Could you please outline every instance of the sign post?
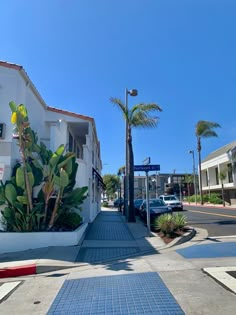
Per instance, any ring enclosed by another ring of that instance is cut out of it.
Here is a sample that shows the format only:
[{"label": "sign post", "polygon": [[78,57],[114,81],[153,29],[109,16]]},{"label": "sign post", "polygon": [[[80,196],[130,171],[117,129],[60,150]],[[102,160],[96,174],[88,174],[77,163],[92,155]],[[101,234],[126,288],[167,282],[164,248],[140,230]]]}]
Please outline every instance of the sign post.
[{"label": "sign post", "polygon": [[149,177],[148,172],[151,171],[160,171],[160,165],[151,165],[147,163],[150,163],[150,158],[148,158],[143,161],[148,164],[142,165],[134,165],[134,171],[145,171],[146,175],[146,181],[145,179],[146,189],[146,206],[147,218],[147,222],[148,236],[151,236],[150,219],[150,214],[149,197]]},{"label": "sign post", "polygon": [[149,199],[149,180],[148,171],[146,171],[146,206],[147,222],[148,236],[151,236],[150,219],[150,214]]}]

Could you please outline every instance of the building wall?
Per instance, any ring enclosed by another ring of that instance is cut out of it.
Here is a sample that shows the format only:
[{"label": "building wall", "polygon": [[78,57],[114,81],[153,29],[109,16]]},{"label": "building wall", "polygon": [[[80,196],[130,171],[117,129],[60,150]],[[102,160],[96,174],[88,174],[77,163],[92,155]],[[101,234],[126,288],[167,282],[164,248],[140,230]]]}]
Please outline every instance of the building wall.
[{"label": "building wall", "polygon": [[27,108],[32,129],[36,132],[39,138],[39,142],[41,141],[50,149],[54,152],[62,143],[68,148],[68,134],[69,127],[72,123],[79,127],[84,122],[88,123],[88,131],[85,137],[85,144],[81,146],[83,151],[82,158],[77,160],[79,164],[76,180],[76,186],[81,187],[87,185],[89,189],[87,198],[82,206],[83,210],[82,215],[85,221],[92,222],[100,210],[100,196],[101,192],[99,187],[96,187],[92,174],[93,166],[101,174],[101,164],[99,143],[97,141],[96,130],[91,120],[84,120],[74,116],[67,115],[62,112],[51,111],[47,110],[47,106],[41,98],[29,79],[27,77],[24,72],[14,69],[0,66],[0,123],[6,123],[5,138],[0,140],[0,163],[5,163],[4,181],[10,178],[12,168],[20,157],[16,140],[12,138],[12,131],[13,127],[10,121],[11,115],[9,104],[10,101],[14,101],[17,105],[23,103]]},{"label": "building wall", "polygon": [[[201,163],[202,183],[202,187],[203,193],[209,193],[214,192],[220,195],[222,194],[222,184],[219,178],[217,182],[217,177],[219,176],[220,172],[224,172],[226,174],[226,178],[223,182],[225,192],[224,197],[227,202],[232,204],[236,204],[236,177],[232,159],[231,154],[227,152],[205,162]],[[230,168],[232,165],[232,173]]]}]

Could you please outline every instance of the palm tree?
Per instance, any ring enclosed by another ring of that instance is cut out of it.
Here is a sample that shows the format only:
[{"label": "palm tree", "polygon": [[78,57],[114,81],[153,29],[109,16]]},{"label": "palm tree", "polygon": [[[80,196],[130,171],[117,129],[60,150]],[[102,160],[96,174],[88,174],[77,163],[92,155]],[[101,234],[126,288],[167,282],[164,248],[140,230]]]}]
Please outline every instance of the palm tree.
[{"label": "palm tree", "polygon": [[200,120],[196,125],[195,132],[197,139],[197,146],[199,165],[199,176],[200,194],[201,204],[203,204],[202,188],[202,184],[201,165],[201,138],[217,137],[218,136],[216,132],[212,129],[216,128],[221,127],[218,123],[208,121]]},{"label": "palm tree", "polygon": [[[122,209],[122,204],[121,200],[122,200],[121,194],[121,190],[122,186],[121,176],[125,174],[125,166],[123,166],[119,168],[117,174],[117,175],[119,178],[119,197],[118,195],[119,201],[119,210],[121,213]],[[123,213],[124,215],[124,212]]]},{"label": "palm tree", "polygon": [[141,127],[145,128],[152,127],[156,127],[158,121],[156,117],[151,116],[151,114],[158,111],[163,111],[158,104],[152,103],[148,104],[142,103],[134,105],[130,110],[125,105],[120,99],[111,97],[110,100],[113,104],[117,105],[123,114],[124,119],[127,123],[128,128],[127,140],[126,138],[127,143],[128,153],[128,170],[127,170],[129,186],[129,203],[128,212],[127,216],[128,222],[135,222],[134,199],[134,159],[132,141],[132,128],[136,128]]}]

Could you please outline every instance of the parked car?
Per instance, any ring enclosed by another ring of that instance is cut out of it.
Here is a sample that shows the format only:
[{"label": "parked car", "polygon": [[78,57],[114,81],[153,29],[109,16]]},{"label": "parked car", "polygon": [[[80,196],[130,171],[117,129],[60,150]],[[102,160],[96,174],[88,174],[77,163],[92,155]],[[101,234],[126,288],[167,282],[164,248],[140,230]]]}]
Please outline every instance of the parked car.
[{"label": "parked car", "polygon": [[143,201],[143,199],[135,199],[134,202],[134,206],[136,215],[140,214],[139,213],[140,207]]},{"label": "parked car", "polygon": [[[151,221],[156,217],[160,216],[161,214],[168,213],[172,213],[172,208],[166,205],[163,200],[159,199],[150,199],[149,202],[150,217],[150,221]],[[144,219],[146,220],[147,214],[147,203],[144,199],[140,207],[140,216]]]},{"label": "parked car", "polygon": [[183,210],[183,205],[181,201],[174,195],[163,195],[159,196],[160,199],[164,201],[166,205],[170,206],[172,209],[173,210]]},{"label": "parked car", "polygon": [[119,198],[115,200],[113,204],[113,206],[118,208],[119,206],[123,206],[124,205],[124,201],[123,198]]}]

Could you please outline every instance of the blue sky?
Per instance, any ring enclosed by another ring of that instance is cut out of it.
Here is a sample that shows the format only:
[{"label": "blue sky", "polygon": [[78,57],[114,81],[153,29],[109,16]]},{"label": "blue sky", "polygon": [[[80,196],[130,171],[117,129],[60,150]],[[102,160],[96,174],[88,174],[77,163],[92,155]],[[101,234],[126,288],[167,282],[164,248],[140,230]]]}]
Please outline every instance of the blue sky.
[{"label": "blue sky", "polygon": [[218,138],[204,139],[202,143],[202,157],[236,139],[236,57],[236,0],[66,0],[23,0],[1,0],[0,22],[1,34],[0,59],[22,65],[48,105],[94,117],[101,146],[102,161],[104,165],[103,174],[117,172],[118,168],[124,164],[124,135],[125,127],[121,112],[108,100],[112,96],[124,99],[125,88],[136,88],[139,92],[137,97],[129,98],[129,106],[142,102],[156,102],[164,109],[159,115],[159,124],[157,128],[145,130],[141,129],[133,131],[133,142],[135,158],[135,164],[141,164],[146,157],[151,157],[152,164],[160,164],[162,173],[192,172],[192,157],[188,151],[196,148],[195,126],[198,120],[207,120],[218,122],[222,128],[218,129]]}]

